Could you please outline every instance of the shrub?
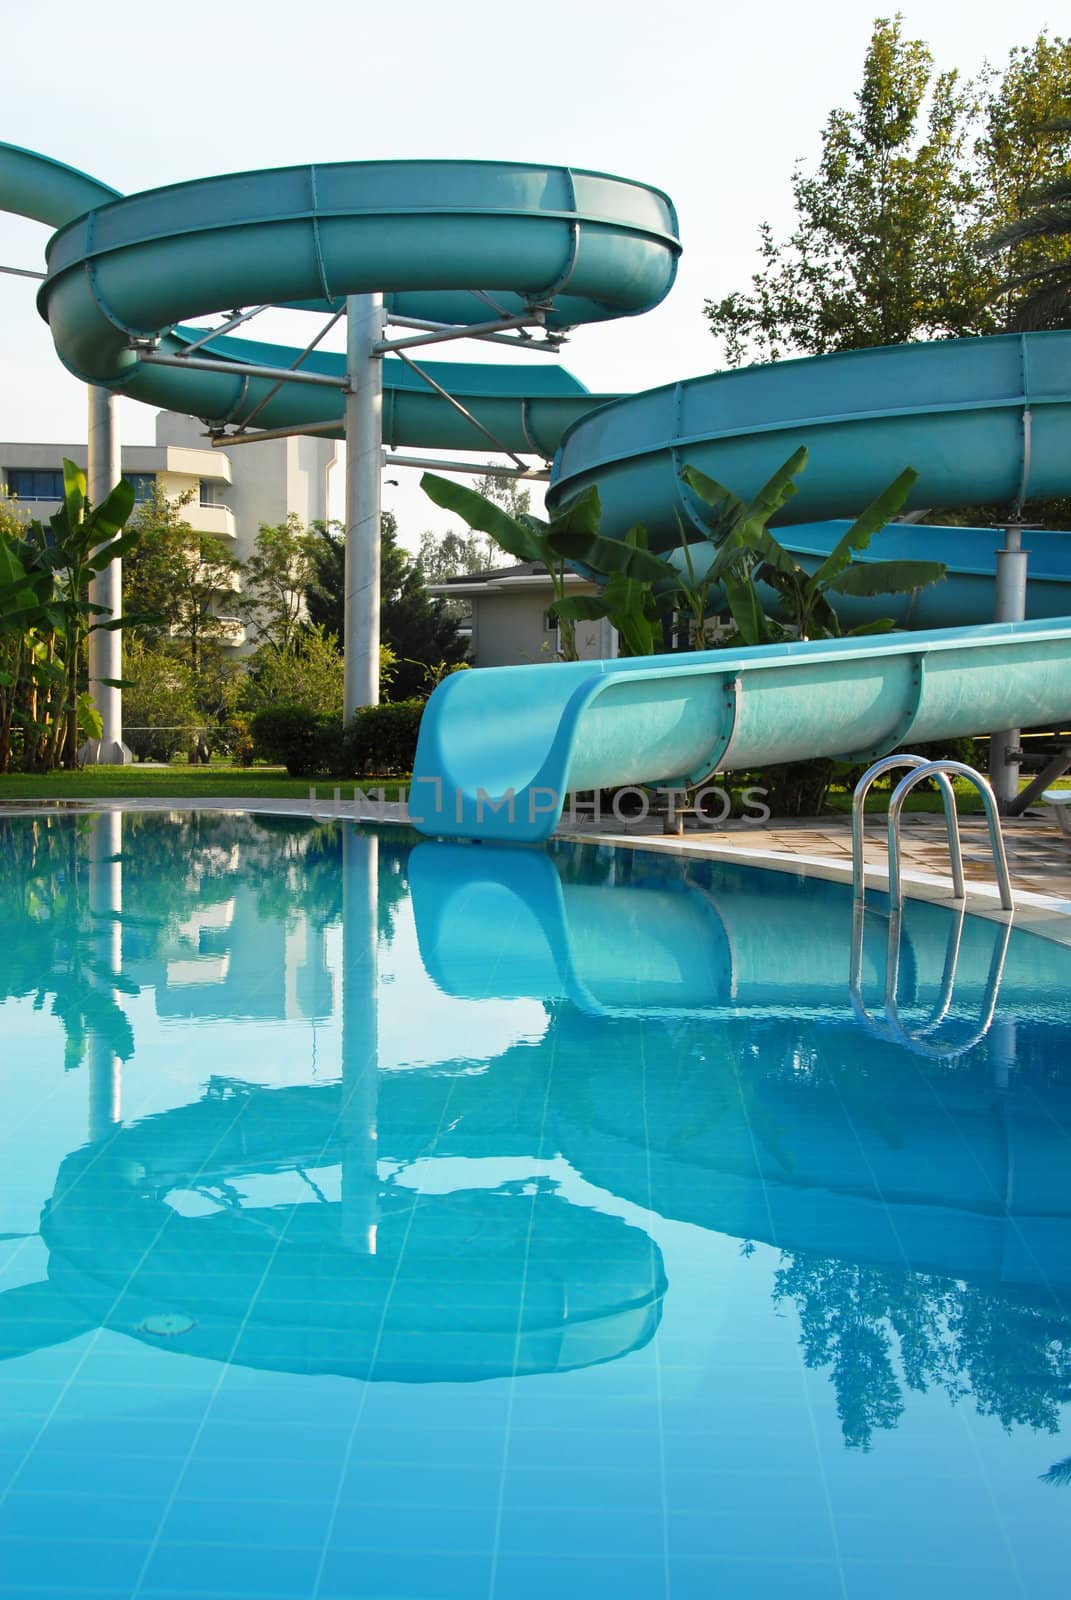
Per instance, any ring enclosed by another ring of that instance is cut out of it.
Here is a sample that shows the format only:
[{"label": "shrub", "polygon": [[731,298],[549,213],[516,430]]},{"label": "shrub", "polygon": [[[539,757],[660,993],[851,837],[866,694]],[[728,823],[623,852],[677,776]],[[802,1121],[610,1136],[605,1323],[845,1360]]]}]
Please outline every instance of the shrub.
[{"label": "shrub", "polygon": [[340,716],[318,714],[307,706],[291,704],[265,708],[254,716],[251,729],[254,754],[268,762],[284,764],[289,776],[308,776],[319,773],[338,773],[342,766],[342,725]]},{"label": "shrub", "polygon": [[124,739],[138,760],[170,761],[178,751],[189,747],[195,730],[202,720],[197,708],[193,674],[183,662],[145,645],[129,634],[124,640],[123,671],[128,686],[124,691]]},{"label": "shrub", "polygon": [[222,727],[222,747],[230,754],[233,766],[247,768],[253,765],[255,752],[250,719],[244,716],[232,716]]},{"label": "shrub", "polygon": [[370,775],[383,776],[410,773],[414,764],[418,733],[425,702],[421,700],[408,700],[367,707],[358,712],[345,731],[343,743],[346,773],[359,776]]},{"label": "shrub", "polygon": [[[341,714],[344,696],[344,659],[337,641],[320,628],[311,627],[302,634],[293,648],[284,650],[262,645],[249,659],[249,674],[244,687],[243,704],[251,713],[277,706],[304,706],[317,715]],[[395,665],[395,657],[388,647],[380,646],[380,680],[384,689],[389,688]]]}]

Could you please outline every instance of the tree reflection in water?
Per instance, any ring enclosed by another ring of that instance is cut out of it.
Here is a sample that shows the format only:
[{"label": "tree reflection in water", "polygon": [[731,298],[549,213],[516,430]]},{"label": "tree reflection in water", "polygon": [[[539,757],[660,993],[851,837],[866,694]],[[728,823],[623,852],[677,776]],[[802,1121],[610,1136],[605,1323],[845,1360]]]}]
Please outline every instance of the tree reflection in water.
[{"label": "tree reflection in water", "polygon": [[[1071,1399],[1071,1319],[1048,1307],[1031,1305],[980,1285],[925,1274],[796,1253],[786,1254],[775,1276],[774,1304],[794,1303],[800,1319],[802,1352],[808,1369],[829,1369],[845,1445],[869,1451],[876,1431],[894,1429],[905,1409],[905,1391],[943,1390],[953,1402],[970,1397],[980,1415],[995,1417],[1007,1431],[1017,1424],[1055,1435],[1060,1429],[1060,1405]],[[1053,1468],[1046,1481],[1071,1482],[1071,1460]]]}]

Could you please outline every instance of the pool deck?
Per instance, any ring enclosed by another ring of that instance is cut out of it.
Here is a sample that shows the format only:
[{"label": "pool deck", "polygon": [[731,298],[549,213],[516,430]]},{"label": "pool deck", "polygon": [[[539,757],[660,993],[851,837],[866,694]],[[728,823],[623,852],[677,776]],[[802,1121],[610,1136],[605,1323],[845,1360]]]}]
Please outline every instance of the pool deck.
[{"label": "pool deck", "polygon": [[[587,817],[561,826],[558,837],[720,859],[846,881],[851,879],[851,830],[848,816],[699,825],[690,818],[684,836],[664,835],[660,817],[621,821],[611,816],[597,820]],[[1043,814],[1004,821],[1004,836],[1012,881],[1017,893],[1016,924],[1071,944],[1071,838],[1061,833],[1054,817]],[[176,797],[163,799],[8,802],[1,807],[5,815],[66,811],[88,812],[116,806],[129,811],[205,810],[218,812],[255,811],[328,820],[353,814],[352,804],[335,805],[326,795],[317,801]],[[939,900],[949,897],[948,856],[943,817],[936,814],[905,814],[902,835],[905,892],[915,897]],[[983,915],[1000,917],[984,817],[971,815],[960,819],[970,909]],[[885,817],[871,814],[868,824],[868,885],[885,888]],[[406,817],[400,804],[386,804],[361,821],[405,824]]]}]

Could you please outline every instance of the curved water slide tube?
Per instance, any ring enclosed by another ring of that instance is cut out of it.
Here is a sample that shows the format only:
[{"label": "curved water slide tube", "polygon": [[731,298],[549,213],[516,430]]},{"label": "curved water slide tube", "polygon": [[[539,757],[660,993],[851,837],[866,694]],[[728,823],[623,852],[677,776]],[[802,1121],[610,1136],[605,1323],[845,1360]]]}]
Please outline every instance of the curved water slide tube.
[{"label": "curved water slide tube", "polygon": [[[425,832],[534,841],[550,836],[568,791],[631,783],[696,784],[719,770],[820,756],[863,759],[915,742],[1057,721],[1071,715],[1071,621],[1033,621],[887,637],[781,645],[735,654],[714,652],[556,666],[553,678],[530,668],[492,669],[442,685],[425,715],[414,777],[413,821]],[[810,463],[784,513],[818,549],[814,525],[856,514],[907,464],[919,471],[908,509],[1057,496],[1071,491],[1071,333],[1051,333],[877,349],[699,378],[613,402],[570,427],[556,456],[549,505],[597,484],[609,534],[643,522],[656,549],[676,548],[681,523],[700,536],[708,511],[680,480],[681,467],[691,464],[745,496],[754,493],[800,443],[810,445]],[[932,530],[904,526],[894,532],[900,553],[936,554]]]},{"label": "curved water slide tube", "polygon": [[[425,840],[410,853],[407,865],[419,949],[424,966],[440,991],[460,998],[481,999],[486,993],[490,930],[510,929],[508,977],[496,977],[495,997],[565,1003],[593,1018],[727,1020],[779,1018],[860,1029],[850,1002],[853,927],[845,911],[845,885],[781,872],[661,856],[653,873],[610,884],[575,881],[571,868],[580,846],[570,843],[538,851]],[[998,992],[1024,1021],[1054,1023],[1064,1018],[1071,956],[1054,941],[1020,938],[1004,946],[1002,925],[972,915],[958,932],[953,987],[954,1014],[973,1023],[985,1011],[996,955],[1003,955]],[[955,921],[942,906],[912,900],[903,925],[900,981],[909,1005],[921,974],[942,974]],[[887,926],[877,917],[864,928],[860,981],[867,996],[882,993],[888,962]],[[799,937],[804,915],[809,937]]]},{"label": "curved water slide tube", "polygon": [[701,784],[719,771],[826,756],[861,762],[910,743],[969,735],[988,729],[1056,723],[1071,713],[1071,619],[896,634],[875,639],[846,639],[624,659],[488,669],[451,676],[434,692],[423,717],[409,801],[412,824],[426,834],[536,842],[552,835],[570,792],[645,782],[680,788]]},{"label": "curved water slide tube", "polygon": [[[1071,430],[1071,334],[1058,332],[882,348],[709,375],[617,400],[567,431],[556,462],[550,503],[597,482],[610,532],[640,521],[648,527],[653,547],[676,552],[681,526],[699,538],[710,528],[711,509],[680,479],[681,466],[692,465],[742,494],[755,489],[802,443],[811,454],[795,495],[776,517],[781,542],[812,570],[834,547],[853,516],[908,464],[921,474],[906,507],[920,512],[980,503],[1007,505],[1068,493],[1067,441]],[[848,626],[884,615],[911,627],[974,625],[992,619],[997,529],[894,524],[883,530],[860,560],[933,558],[949,566],[948,580],[913,598],[841,599],[837,608]],[[1071,615],[1071,539],[1060,533],[1030,532],[1023,538],[1030,555],[1028,617]],[[693,555],[700,571],[709,560],[709,547],[701,543]],[[772,610],[778,604],[772,590],[763,597]]]},{"label": "curved water slide tube", "polygon": [[[149,340],[159,355],[177,357],[203,334],[182,325],[191,318],[258,304],[337,310],[347,295],[385,290],[388,308],[405,315],[468,326],[533,308],[544,310],[548,330],[641,313],[658,304],[673,284],[679,252],[676,217],[668,197],[649,186],[578,169],[502,162],[416,161],[351,162],[229,174],[125,196],[61,163],[13,146],[0,144],[0,207],[57,227],[47,247],[47,276],[37,298],[63,364],[77,377],[161,407],[196,415],[217,426],[240,423],[256,409],[258,428],[343,425],[339,389],[285,381],[272,396],[276,379],[159,365],[141,359]],[[510,450],[551,455],[567,425],[609,397],[592,395],[571,375],[528,356],[523,365],[419,362]],[[486,438],[397,358],[385,358],[384,439],[390,445],[486,450]],[[202,345],[198,357],[286,369],[301,353],[296,349],[222,336]],[[302,364],[303,372],[343,378],[343,357],[314,351]]]},{"label": "curved water slide tube", "polygon": [[[667,1281],[659,1249],[642,1229],[548,1191],[536,1199],[514,1186],[450,1190],[415,1205],[414,1191],[380,1179],[375,1169],[348,1172],[342,1184],[364,1186],[378,1216],[376,1252],[358,1251],[347,1237],[344,1202],[254,1203],[195,1217],[178,1216],[167,1198],[197,1175],[242,1188],[254,1177],[305,1170],[306,1164],[347,1169],[343,1088],[338,1083],[273,1090],[252,1087],[236,1097],[206,1098],[127,1126],[66,1156],[42,1219],[42,1239],[49,1249],[48,1280],[0,1295],[0,1360],[102,1327],[152,1343],[163,1315],[179,1319],[181,1354],[279,1371],[338,1374],[392,1382],[479,1382],[497,1377],[564,1371],[619,1359],[648,1343],[659,1325]],[[382,1152],[426,1150],[419,1117],[426,1114],[426,1087],[417,1073],[409,1084],[391,1084],[383,1103]],[[482,1140],[488,1156],[502,1154],[495,1134]],[[152,1248],[166,1223],[168,1248]]]},{"label": "curved water slide tube", "polygon": [[[585,1179],[668,1218],[821,1256],[980,1281],[1027,1302],[1038,1292],[1071,1292],[1071,1211],[1058,1126],[1071,1112],[1066,1089],[1043,1107],[1020,1073],[1000,1086],[1001,1041],[990,1035],[961,1056],[955,1072],[919,1060],[905,1043],[876,1042],[853,1016],[848,985],[852,936],[847,885],[707,860],[636,857],[625,880],[577,883],[575,843],[543,851],[425,842],[410,853],[408,868],[420,955],[429,975],[445,993],[485,1001],[493,962],[495,996],[532,998],[554,1007],[558,1018],[553,1075],[534,1074],[534,1092],[516,1123],[556,1142]],[[1005,946],[999,1005],[1029,1037],[1063,1025],[1071,953],[1057,942],[1016,931]],[[938,904],[914,901],[904,919],[903,1004],[925,1015],[934,1002],[955,914]],[[986,999],[1002,929],[986,918],[966,917],[944,1036],[970,1036]],[[880,996],[886,963],[885,926],[876,917],[865,946],[865,988]],[[525,1106],[523,1049],[489,1066],[491,1074],[509,1073],[514,1104]],[[679,1085],[688,1060],[703,1060],[705,1117]],[[768,1035],[762,1064],[752,1052],[757,1021]],[[495,963],[503,928],[509,928],[510,960]],[[790,1058],[813,1062],[810,1070],[785,1070]]]}]

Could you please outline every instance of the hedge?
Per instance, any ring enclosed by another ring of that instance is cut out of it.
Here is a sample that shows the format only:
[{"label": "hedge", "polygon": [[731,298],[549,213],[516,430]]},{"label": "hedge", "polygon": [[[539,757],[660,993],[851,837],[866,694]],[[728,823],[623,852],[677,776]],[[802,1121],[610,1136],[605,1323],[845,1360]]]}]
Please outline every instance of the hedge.
[{"label": "hedge", "polygon": [[413,699],[364,708],[358,712],[345,731],[343,742],[346,774],[356,776],[389,776],[410,774],[413,768],[421,718],[426,701]]},{"label": "hedge", "polygon": [[290,776],[330,775],[343,777],[407,775],[412,770],[424,701],[410,700],[361,709],[344,731],[341,717],[318,714],[305,705],[293,704],[262,709],[253,717],[251,730],[254,752],[260,759],[284,765]]}]

